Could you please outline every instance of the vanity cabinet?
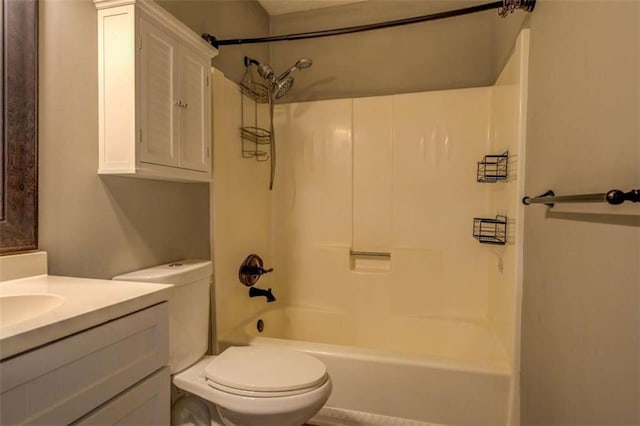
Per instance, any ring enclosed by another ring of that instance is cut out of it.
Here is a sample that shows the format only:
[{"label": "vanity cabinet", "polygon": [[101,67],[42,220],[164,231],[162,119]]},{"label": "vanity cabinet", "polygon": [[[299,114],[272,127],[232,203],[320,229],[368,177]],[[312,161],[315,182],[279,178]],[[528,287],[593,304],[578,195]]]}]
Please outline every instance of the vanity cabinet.
[{"label": "vanity cabinet", "polygon": [[210,61],[218,52],[182,23],[152,1],[138,1],[116,2],[109,0],[94,0],[98,11],[99,95],[99,173],[182,181],[211,181],[211,96]]},{"label": "vanity cabinet", "polygon": [[170,375],[167,367],[169,347],[168,338],[168,303],[165,302],[119,318],[4,360],[0,364],[0,425],[44,424],[58,425],[75,423],[89,425],[124,424],[169,424],[170,410]]}]

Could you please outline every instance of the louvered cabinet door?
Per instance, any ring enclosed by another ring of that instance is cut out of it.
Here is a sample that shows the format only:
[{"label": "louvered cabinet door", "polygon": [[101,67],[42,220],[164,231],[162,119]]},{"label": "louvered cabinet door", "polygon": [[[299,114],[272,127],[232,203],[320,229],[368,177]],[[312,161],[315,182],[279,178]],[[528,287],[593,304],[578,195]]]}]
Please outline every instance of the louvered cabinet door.
[{"label": "louvered cabinet door", "polygon": [[208,118],[211,114],[211,100],[209,86],[210,59],[182,45],[181,44],[179,55],[180,95],[180,167],[188,169],[208,172],[211,168],[210,153],[210,122]]},{"label": "louvered cabinet door", "polygon": [[178,86],[179,82],[177,72],[178,44],[176,40],[162,31],[142,17],[140,21],[140,126],[138,138],[140,162],[171,166],[179,166],[178,142],[179,134],[179,125]]}]

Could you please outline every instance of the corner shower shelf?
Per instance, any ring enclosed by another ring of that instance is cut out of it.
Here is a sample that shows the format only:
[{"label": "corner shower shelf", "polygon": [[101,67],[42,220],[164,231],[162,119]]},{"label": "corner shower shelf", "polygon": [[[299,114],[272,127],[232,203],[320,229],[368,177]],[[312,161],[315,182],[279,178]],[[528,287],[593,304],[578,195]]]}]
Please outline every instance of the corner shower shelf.
[{"label": "corner shower shelf", "polygon": [[477,171],[477,182],[486,183],[493,183],[506,180],[508,176],[508,150],[502,154],[498,155],[488,155],[484,156],[482,161],[478,162]]},{"label": "corner shower shelf", "polygon": [[[241,105],[242,123],[240,130],[240,134],[242,142],[242,158],[253,158],[257,161],[265,161],[269,159],[269,154],[267,151],[260,149],[261,145],[270,145],[272,141],[272,133],[264,128],[259,126],[258,113],[258,104],[266,104],[270,102],[269,90],[266,85],[254,81],[250,67],[247,67],[245,74],[239,85],[242,95]],[[249,98],[250,106],[245,106],[245,98]],[[252,109],[246,116],[245,113],[246,108]],[[268,123],[269,129],[272,123]]]},{"label": "corner shower shelf", "polygon": [[473,229],[473,237],[477,239],[481,244],[505,245],[507,242],[507,224],[508,220],[506,216],[497,215],[494,219],[490,218],[474,218]]}]

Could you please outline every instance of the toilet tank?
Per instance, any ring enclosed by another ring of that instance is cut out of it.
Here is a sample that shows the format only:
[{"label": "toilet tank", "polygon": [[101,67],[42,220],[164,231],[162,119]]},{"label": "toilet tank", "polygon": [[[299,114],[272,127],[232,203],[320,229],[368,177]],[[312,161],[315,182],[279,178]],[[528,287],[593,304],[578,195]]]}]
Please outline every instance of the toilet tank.
[{"label": "toilet tank", "polygon": [[193,364],[204,355],[207,350],[210,318],[210,290],[212,270],[212,262],[205,260],[181,260],[117,276],[112,280],[173,284],[169,308],[170,323],[169,336],[170,351],[169,358],[169,366],[172,374],[181,371]]}]

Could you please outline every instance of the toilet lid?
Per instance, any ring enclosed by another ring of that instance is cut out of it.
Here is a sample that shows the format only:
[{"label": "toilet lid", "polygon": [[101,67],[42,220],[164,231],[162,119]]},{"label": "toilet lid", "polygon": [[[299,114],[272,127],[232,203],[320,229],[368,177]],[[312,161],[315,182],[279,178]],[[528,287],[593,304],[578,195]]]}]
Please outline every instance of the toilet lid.
[{"label": "toilet lid", "polygon": [[317,387],[326,381],[326,367],[322,362],[301,352],[274,346],[242,346],[240,347],[230,347],[210,362],[205,369],[205,375],[211,385],[219,384],[221,388],[225,387],[239,390],[257,392],[279,392],[292,391]]}]

